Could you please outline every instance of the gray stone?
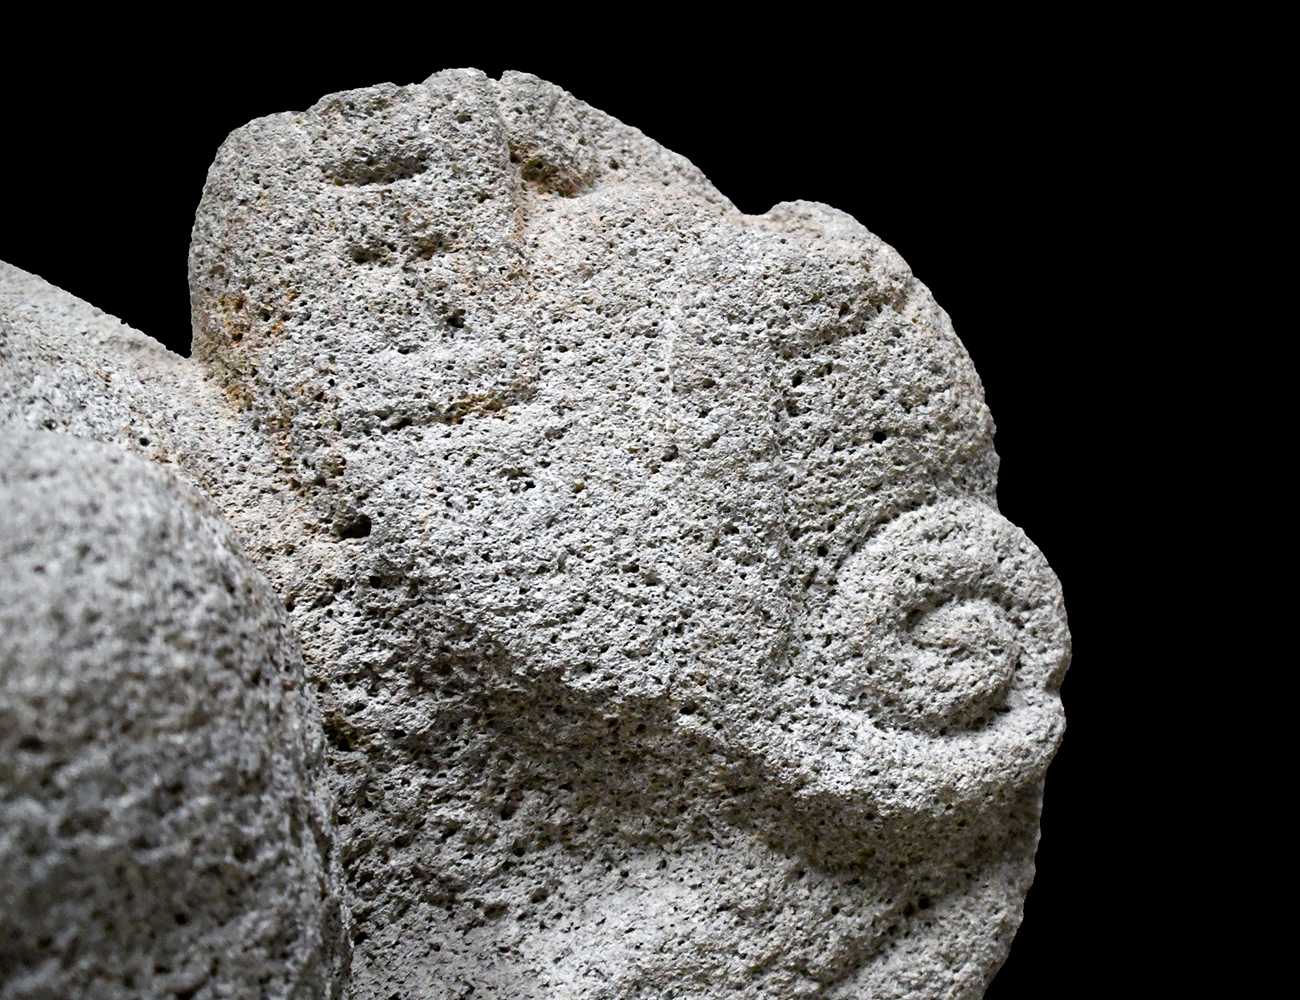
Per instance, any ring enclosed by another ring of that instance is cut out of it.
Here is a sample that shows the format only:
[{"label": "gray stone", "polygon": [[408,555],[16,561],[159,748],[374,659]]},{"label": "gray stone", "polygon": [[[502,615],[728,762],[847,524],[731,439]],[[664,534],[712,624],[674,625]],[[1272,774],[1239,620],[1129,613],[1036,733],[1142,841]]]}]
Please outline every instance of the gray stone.
[{"label": "gray stone", "polygon": [[[1064,726],[1058,692],[1070,647],[1059,585],[1038,549],[997,513],[993,427],[975,370],[943,311],[894,251],[843,212],[801,201],[745,217],[685,159],[534,76],[449,71],[413,87],[382,86],[326,97],[307,112],[264,117],[231,134],[210,170],[190,245],[193,363],[148,354],[149,379],[117,345],[68,332],[69,305],[7,313],[26,380],[61,364],[97,402],[16,389],[0,396],[0,417],[151,449],[212,496],[287,602],[324,714],[348,898],[356,925],[353,995],[523,997],[978,997],[1006,955],[1032,875],[1043,778]],[[149,415],[154,434],[118,430]]]},{"label": "gray stone", "polygon": [[259,574],[248,565],[232,532],[194,491],[122,450],[57,434],[9,429],[0,441],[0,492],[6,517],[0,531],[0,998],[265,996],[311,998],[341,996],[348,956],[316,708],[304,685],[301,654],[282,607]]}]

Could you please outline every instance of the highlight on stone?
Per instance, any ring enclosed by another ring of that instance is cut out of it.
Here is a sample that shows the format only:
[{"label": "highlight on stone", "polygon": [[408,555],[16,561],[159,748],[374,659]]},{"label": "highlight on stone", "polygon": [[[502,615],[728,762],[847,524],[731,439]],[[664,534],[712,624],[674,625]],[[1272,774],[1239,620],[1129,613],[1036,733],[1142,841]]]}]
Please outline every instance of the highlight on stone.
[{"label": "highlight on stone", "polygon": [[852,218],[820,203],[781,203],[763,216],[744,216],[685,158],[541,79],[464,70],[328,96],[307,111],[263,117],[230,134],[209,171],[189,247],[194,356],[186,359],[37,277],[0,263],[0,487],[6,512],[0,539],[0,997],[210,997],[741,998],[980,997],[1007,954],[1031,880],[1044,775],[1064,731],[1059,689],[1071,650],[1060,586],[1039,550],[997,511],[993,424],[975,371],[947,316],[897,253]]}]

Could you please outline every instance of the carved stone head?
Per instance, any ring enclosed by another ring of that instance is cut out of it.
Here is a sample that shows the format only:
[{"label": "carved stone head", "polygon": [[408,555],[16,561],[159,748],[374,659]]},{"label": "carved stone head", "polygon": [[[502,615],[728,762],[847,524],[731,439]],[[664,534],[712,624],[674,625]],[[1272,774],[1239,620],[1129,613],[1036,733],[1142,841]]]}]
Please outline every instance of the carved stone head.
[{"label": "carved stone head", "polygon": [[[211,169],[195,224],[190,266],[196,356],[223,387],[249,451],[204,465],[210,488],[238,528],[254,535],[302,638],[325,714],[355,936],[354,985],[357,997],[433,996],[474,985],[477,997],[797,997],[978,996],[1006,955],[1032,875],[1043,776],[1064,728],[1058,689],[1070,655],[1060,587],[1039,550],[997,511],[993,426],[975,370],[943,311],[896,253],[849,216],[817,203],[780,204],[763,216],[744,216],[684,158],[534,76],[453,71],[411,87],[384,86],[329,96],[306,112],[261,118],[230,135]],[[257,523],[260,490],[291,498],[295,517]]]}]

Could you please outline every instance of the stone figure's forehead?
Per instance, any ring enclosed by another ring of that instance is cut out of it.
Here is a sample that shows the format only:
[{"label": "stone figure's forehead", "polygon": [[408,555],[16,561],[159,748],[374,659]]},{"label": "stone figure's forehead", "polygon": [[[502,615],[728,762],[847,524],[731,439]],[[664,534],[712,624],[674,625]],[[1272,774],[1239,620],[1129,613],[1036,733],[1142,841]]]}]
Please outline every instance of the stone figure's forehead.
[{"label": "stone figure's forehead", "polygon": [[[691,454],[702,461],[723,436],[750,438],[742,452],[774,448],[805,470],[828,444],[837,467],[812,474],[813,491],[860,505],[860,492],[898,483],[949,480],[954,490],[992,497],[991,427],[975,373],[944,315],[894,252],[851,218],[815,203],[783,204],[760,218],[741,215],[684,159],[550,85],[517,73],[498,81],[454,71],[409,88],[386,87],[331,96],[306,113],[265,118],[233,134],[214,165],[196,227],[193,261],[204,286],[196,301],[196,349],[225,369],[231,394],[281,411],[273,423],[295,423],[284,411],[335,407],[341,437],[355,441],[399,424],[452,426],[494,436],[504,415],[521,410],[600,423],[631,447]],[[866,514],[867,523],[889,517],[889,504]]]}]

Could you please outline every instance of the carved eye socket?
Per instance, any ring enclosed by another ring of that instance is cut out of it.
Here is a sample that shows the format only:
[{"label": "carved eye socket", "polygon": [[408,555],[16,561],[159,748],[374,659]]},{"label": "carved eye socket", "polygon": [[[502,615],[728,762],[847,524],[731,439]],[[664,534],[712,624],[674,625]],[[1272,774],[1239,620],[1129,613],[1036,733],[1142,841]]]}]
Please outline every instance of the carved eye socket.
[{"label": "carved eye socket", "polygon": [[841,567],[836,590],[818,618],[805,668],[819,676],[829,697],[843,707],[865,712],[877,725],[941,735],[979,727],[1015,705],[1016,699],[1037,698],[1058,682],[1069,657],[1069,639],[1059,585],[1042,555],[1022,533],[989,507],[968,501],[954,501],[905,514],[886,526]]}]

